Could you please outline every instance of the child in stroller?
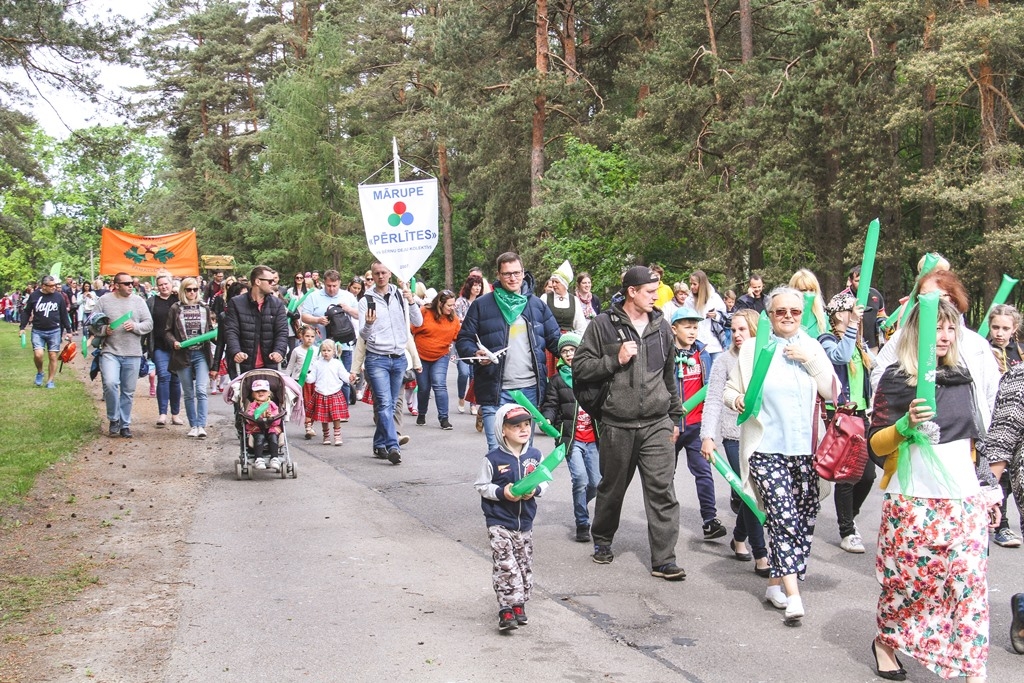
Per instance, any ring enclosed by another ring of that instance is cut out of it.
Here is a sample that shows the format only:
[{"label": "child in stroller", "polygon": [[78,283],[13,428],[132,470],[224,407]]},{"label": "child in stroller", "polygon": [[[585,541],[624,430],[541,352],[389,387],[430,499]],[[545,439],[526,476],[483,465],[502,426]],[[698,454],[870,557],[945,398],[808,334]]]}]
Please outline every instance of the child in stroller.
[{"label": "child in stroller", "polygon": [[244,412],[246,434],[252,435],[255,459],[254,466],[257,470],[267,469],[268,465],[263,455],[267,444],[272,455],[268,467],[275,472],[280,470],[279,446],[278,435],[282,433],[283,416],[279,406],[273,401],[268,380],[258,379],[251,384],[251,401]]}]

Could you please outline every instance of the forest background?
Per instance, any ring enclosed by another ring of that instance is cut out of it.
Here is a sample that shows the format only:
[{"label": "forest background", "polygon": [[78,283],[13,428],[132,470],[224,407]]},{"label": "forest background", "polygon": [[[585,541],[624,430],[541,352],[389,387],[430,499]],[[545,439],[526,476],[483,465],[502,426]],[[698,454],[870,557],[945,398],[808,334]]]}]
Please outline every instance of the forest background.
[{"label": "forest background", "polygon": [[[0,1],[0,291],[22,286],[62,260],[65,274],[89,275],[89,248],[98,250],[101,225],[149,235],[195,228],[202,254],[233,254],[242,267],[265,262],[283,273],[336,267],[346,275],[364,270],[370,260],[358,207],[357,185],[389,163],[393,136],[405,161],[440,180],[442,240],[420,277],[435,287],[459,285],[471,265],[490,267],[495,255],[510,248],[522,252],[528,269],[543,278],[565,259],[593,275],[597,291],[613,288],[625,265],[659,262],[672,282],[702,268],[719,288],[745,289],[750,271],[780,284],[799,266],[815,270],[828,296],[845,286],[847,268],[859,262],[867,223],[878,216],[882,227],[874,285],[891,301],[909,290],[918,258],[928,250],[945,254],[970,287],[976,321],[1004,274],[1024,276],[1024,5],[1000,0],[356,0],[308,1],[156,0],[152,16],[137,24],[116,15],[91,16],[100,4],[67,0]],[[115,99],[127,124],[76,129],[65,139],[50,138],[25,111],[38,91],[17,85],[12,74],[92,100]],[[99,88],[95,70],[106,62],[143,67],[149,82],[125,97]],[[422,177],[408,167],[402,179]]]}]

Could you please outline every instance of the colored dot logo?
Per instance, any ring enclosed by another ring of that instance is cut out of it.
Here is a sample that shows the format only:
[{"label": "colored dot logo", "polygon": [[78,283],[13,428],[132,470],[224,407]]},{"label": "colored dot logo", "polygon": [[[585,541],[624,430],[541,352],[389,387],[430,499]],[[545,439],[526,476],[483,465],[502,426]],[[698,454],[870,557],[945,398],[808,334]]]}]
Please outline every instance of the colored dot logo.
[{"label": "colored dot logo", "polygon": [[400,224],[408,226],[412,224],[414,220],[413,214],[407,211],[407,208],[404,202],[395,202],[393,209],[394,213],[388,216],[388,222],[392,227],[396,227]]}]

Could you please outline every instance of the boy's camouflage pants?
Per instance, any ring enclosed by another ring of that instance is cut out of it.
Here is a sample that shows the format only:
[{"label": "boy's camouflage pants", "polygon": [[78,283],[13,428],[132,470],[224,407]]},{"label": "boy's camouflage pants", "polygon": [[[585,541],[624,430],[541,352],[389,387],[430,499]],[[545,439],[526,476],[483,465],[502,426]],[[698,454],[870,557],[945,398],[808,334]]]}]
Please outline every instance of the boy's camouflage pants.
[{"label": "boy's camouflage pants", "polygon": [[489,526],[488,532],[493,558],[492,581],[500,609],[510,608],[514,605],[522,605],[529,599],[532,588],[532,558],[533,552],[532,531],[513,531],[501,526]]}]

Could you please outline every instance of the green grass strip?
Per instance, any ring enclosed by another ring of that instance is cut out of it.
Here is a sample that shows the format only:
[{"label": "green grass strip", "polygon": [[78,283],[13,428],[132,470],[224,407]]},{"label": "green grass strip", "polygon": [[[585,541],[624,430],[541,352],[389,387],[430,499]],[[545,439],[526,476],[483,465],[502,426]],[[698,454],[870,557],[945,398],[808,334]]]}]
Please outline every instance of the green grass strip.
[{"label": "green grass strip", "polygon": [[[0,427],[0,507],[18,502],[34,485],[36,475],[57,461],[68,456],[95,437],[97,410],[95,403],[75,374],[67,370],[56,376],[56,388],[51,390],[34,386],[35,370],[31,348],[21,349],[17,325],[0,322],[0,384],[4,397]],[[80,356],[72,362],[79,364],[90,362]],[[44,373],[48,361],[44,357]]]},{"label": "green grass strip", "polygon": [[89,563],[79,562],[65,570],[42,576],[0,576],[0,624],[20,620],[36,609],[49,608],[72,600],[86,587],[98,582],[98,578],[90,573]]}]

